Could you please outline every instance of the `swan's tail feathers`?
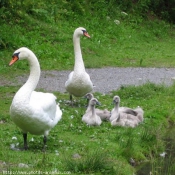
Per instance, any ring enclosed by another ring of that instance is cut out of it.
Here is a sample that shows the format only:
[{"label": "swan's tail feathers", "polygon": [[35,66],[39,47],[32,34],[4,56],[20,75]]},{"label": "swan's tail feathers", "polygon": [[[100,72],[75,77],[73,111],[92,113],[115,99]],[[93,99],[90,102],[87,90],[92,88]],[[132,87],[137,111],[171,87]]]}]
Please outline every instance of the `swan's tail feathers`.
[{"label": "swan's tail feathers", "polygon": [[138,113],[142,113],[143,115],[144,112],[142,108],[138,106],[139,107],[135,108],[135,111]]},{"label": "swan's tail feathers", "polygon": [[138,116],[137,116],[140,122],[143,122],[144,118],[142,114],[138,114]]},{"label": "swan's tail feathers", "polygon": [[56,108],[56,112],[55,117],[53,121],[53,126],[54,126],[61,120],[62,116],[62,112],[59,106],[59,104],[57,104]]},{"label": "swan's tail feathers", "polygon": [[144,112],[142,108],[138,106],[135,110],[138,114],[137,113],[137,117],[141,123],[142,121],[143,123],[144,117]]}]

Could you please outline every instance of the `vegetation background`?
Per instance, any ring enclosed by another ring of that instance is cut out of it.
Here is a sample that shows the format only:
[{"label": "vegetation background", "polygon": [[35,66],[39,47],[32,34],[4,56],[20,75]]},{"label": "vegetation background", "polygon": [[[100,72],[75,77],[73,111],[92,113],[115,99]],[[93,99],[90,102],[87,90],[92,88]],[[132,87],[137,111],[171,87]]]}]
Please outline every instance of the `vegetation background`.
[{"label": "vegetation background", "polygon": [[[173,0],[100,0],[36,0],[0,0],[0,81],[15,81],[15,77],[28,73],[28,66],[26,62],[20,62],[12,68],[8,68],[8,64],[14,51],[20,47],[25,46],[31,49],[38,57],[42,70],[72,70],[74,63],[74,55],[73,50],[72,35],[75,29],[80,26],[85,27],[91,36],[91,39],[81,38],[81,44],[84,61],[87,68],[93,68],[110,66],[121,67],[175,67],[175,54],[174,50],[175,42],[175,1]],[[42,153],[40,143],[42,138],[29,135],[30,151],[22,152],[10,150],[10,145],[15,144],[15,148],[22,146],[22,139],[21,132],[10,119],[9,112],[9,108],[14,94],[20,87],[0,86],[0,119],[1,123],[0,132],[0,144],[1,148],[0,155],[0,169],[2,172],[11,171],[27,171],[58,172],[76,174],[110,174],[129,175],[141,171],[147,175],[151,170],[152,174],[173,174],[175,171],[174,147],[171,130],[169,130],[174,124],[175,118],[174,109],[175,99],[173,98],[175,94],[174,87],[166,87],[163,85],[158,86],[149,83],[139,87],[122,87],[119,91],[115,91],[105,95],[97,93],[95,95],[102,104],[101,108],[112,108],[111,101],[113,95],[117,94],[121,96],[123,106],[135,107],[141,104],[145,112],[145,119],[144,123],[135,129],[127,128],[112,128],[108,122],[97,128],[85,126],[81,121],[81,117],[85,109],[84,107],[85,103],[84,98],[79,100],[79,106],[72,108],[66,105],[65,99],[68,99],[68,94],[62,94],[54,92],[58,97],[61,106],[63,111],[63,119],[50,133],[48,144],[48,152]],[[159,155],[164,151],[168,152],[170,156],[163,160]],[[139,166],[144,165],[148,162],[146,170],[142,170]],[[136,162],[134,168],[131,164],[132,159]],[[19,168],[20,162],[29,167],[23,166]],[[75,154],[81,157],[78,159],[74,159]]]}]

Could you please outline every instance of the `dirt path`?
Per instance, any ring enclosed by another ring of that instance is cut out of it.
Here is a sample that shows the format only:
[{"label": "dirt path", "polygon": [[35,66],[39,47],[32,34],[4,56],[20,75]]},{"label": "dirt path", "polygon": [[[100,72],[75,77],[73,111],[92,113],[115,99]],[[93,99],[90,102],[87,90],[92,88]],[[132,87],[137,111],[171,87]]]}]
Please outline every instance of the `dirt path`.
[{"label": "dirt path", "polygon": [[[134,85],[138,86],[147,82],[152,82],[156,84],[160,84],[163,83],[167,85],[171,85],[175,80],[175,68],[113,68],[109,67],[111,68],[91,69],[86,69],[87,71],[90,75],[95,87],[94,90],[96,92],[105,93],[109,93],[110,91],[119,89],[121,86]],[[65,88],[64,85],[70,72],[71,71],[42,71],[40,80],[38,85],[37,88],[40,88],[50,92],[57,91],[61,92],[65,92]],[[17,77],[17,78],[13,83],[2,80],[0,80],[0,86],[7,85],[22,85],[27,80],[28,76],[29,75],[23,75],[25,76]]]}]

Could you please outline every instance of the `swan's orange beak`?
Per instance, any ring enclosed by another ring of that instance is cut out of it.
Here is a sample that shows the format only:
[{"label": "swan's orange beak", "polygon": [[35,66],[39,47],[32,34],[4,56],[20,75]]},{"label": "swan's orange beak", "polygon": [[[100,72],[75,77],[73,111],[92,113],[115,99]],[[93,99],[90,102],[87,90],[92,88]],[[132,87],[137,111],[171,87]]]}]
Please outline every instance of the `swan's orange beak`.
[{"label": "swan's orange beak", "polygon": [[84,36],[88,37],[89,39],[90,37],[90,35],[86,32],[84,32]]},{"label": "swan's orange beak", "polygon": [[9,64],[9,66],[10,66],[15,63],[18,59],[18,58],[15,54],[12,58],[12,59]]}]

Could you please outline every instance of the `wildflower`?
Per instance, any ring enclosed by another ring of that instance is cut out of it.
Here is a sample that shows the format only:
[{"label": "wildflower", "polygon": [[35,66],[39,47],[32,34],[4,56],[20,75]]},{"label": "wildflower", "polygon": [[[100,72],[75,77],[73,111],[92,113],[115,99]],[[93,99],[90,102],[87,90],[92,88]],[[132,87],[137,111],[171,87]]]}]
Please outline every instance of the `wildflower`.
[{"label": "wildflower", "polygon": [[165,152],[164,152],[159,155],[164,158],[167,153]]},{"label": "wildflower", "polygon": [[58,157],[59,155],[59,154],[58,150],[55,150],[55,153]]},{"label": "wildflower", "polygon": [[121,14],[125,16],[129,15],[127,13],[122,11]]},{"label": "wildflower", "polygon": [[17,140],[17,137],[13,136],[12,139],[13,140]]},{"label": "wildflower", "polygon": [[118,25],[120,24],[120,21],[118,20],[114,20],[114,23]]},{"label": "wildflower", "polygon": [[108,20],[110,20],[110,17],[108,16],[105,18]]},{"label": "wildflower", "polygon": [[30,142],[34,142],[34,138],[32,137],[30,140]]}]

